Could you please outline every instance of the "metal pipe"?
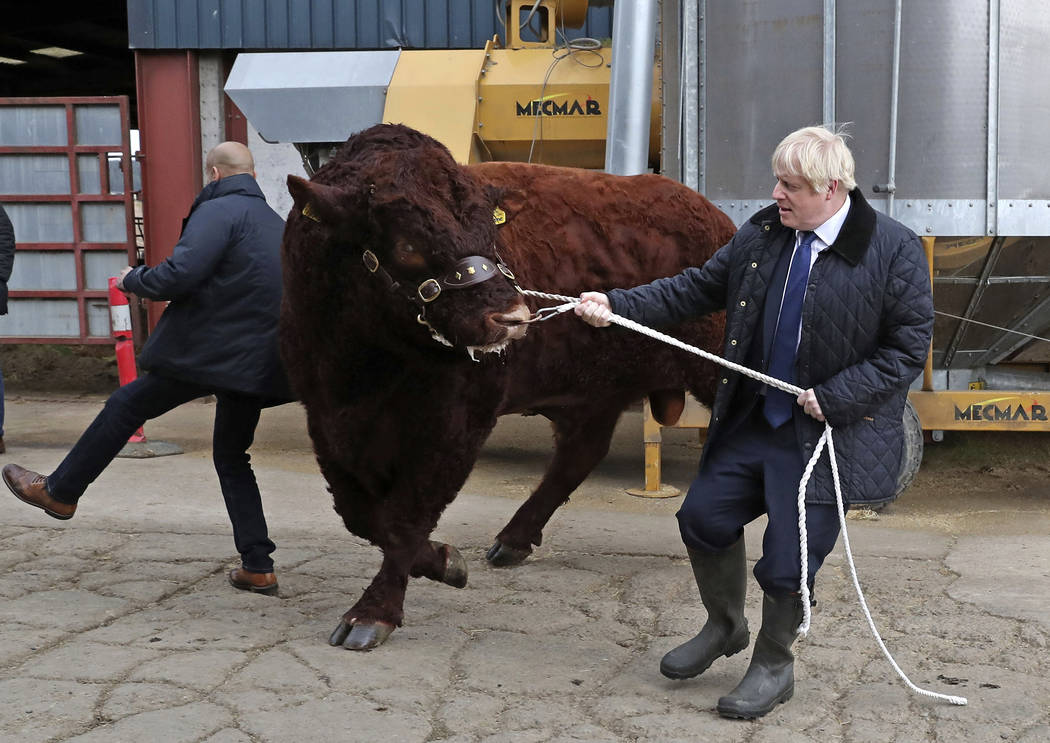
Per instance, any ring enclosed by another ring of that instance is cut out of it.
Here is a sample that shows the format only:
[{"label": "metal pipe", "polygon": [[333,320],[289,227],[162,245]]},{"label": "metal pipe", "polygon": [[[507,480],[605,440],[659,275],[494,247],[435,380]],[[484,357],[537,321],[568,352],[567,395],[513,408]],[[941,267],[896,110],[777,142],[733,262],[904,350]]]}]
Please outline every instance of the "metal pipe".
[{"label": "metal pipe", "polygon": [[637,0],[633,2],[616,2],[613,7],[613,56],[610,85],[610,98],[607,131],[605,169],[609,173],[632,175],[646,172],[648,164],[648,149],[658,0]]},{"label": "metal pipe", "polygon": [[1006,390],[1045,391],[1050,388],[1050,373],[1042,372],[1003,369],[996,367],[987,367],[974,370],[976,377],[984,382],[984,388],[990,390]]},{"label": "metal pipe", "polygon": [[1028,284],[1045,285],[1050,284],[1050,276],[1042,275],[1034,275],[1032,276],[1003,276],[989,277],[985,282],[975,277],[935,277],[934,284],[957,285],[974,285],[981,283],[989,286],[996,285],[1019,285]]},{"label": "metal pipe", "polygon": [[681,7],[681,26],[682,30],[681,49],[681,88],[681,142],[682,162],[681,177],[684,184],[697,191],[704,193],[703,141],[705,113],[703,79],[703,10],[704,0],[683,0]]},{"label": "metal pipe", "polygon": [[706,24],[706,0],[698,0],[699,7],[695,17],[695,28],[690,31],[694,33],[695,44],[693,48],[697,53],[697,107],[695,123],[697,150],[697,182],[696,189],[701,193],[707,193],[706,185],[707,126],[707,99],[706,95],[707,65],[706,53],[707,49]]},{"label": "metal pipe", "polygon": [[682,51],[684,36],[681,23],[682,15],[681,0],[663,0],[660,4],[660,49],[662,126],[660,145],[660,163],[661,173],[674,180],[683,181],[682,171],[684,162],[682,137],[684,120],[682,108],[684,103],[684,58]]},{"label": "metal pipe", "polygon": [[823,25],[823,121],[825,126],[831,126],[835,124],[836,120],[835,88],[836,84],[836,0],[824,0]]},{"label": "metal pipe", "polygon": [[887,177],[887,207],[886,212],[888,216],[893,217],[893,213],[895,189],[895,175],[897,140],[897,125],[899,102],[899,88],[902,12],[902,0],[896,0],[894,14],[894,29],[893,52],[891,79],[891,98],[889,144],[889,159]]},{"label": "metal pipe", "polygon": [[988,53],[988,90],[987,113],[986,234],[991,235],[997,234],[998,194],[998,134],[999,112],[999,46],[1000,0],[989,0]]},{"label": "metal pipe", "polygon": [[[932,391],[934,387],[933,384],[933,340],[931,336],[930,346],[927,358],[924,365],[922,388],[923,391]],[[927,260],[932,290],[933,275],[935,237],[923,236],[922,241]]]}]

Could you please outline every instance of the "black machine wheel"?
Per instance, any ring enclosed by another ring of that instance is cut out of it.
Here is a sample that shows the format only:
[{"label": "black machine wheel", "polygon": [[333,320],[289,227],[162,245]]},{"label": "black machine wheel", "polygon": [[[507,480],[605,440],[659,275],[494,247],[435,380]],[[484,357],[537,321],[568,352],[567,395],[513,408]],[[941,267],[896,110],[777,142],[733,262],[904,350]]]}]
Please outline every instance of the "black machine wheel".
[{"label": "black machine wheel", "polygon": [[898,477],[895,494],[896,498],[911,484],[919,469],[922,461],[924,445],[923,431],[917,412],[909,399],[906,403],[903,414],[903,449],[901,467]]}]

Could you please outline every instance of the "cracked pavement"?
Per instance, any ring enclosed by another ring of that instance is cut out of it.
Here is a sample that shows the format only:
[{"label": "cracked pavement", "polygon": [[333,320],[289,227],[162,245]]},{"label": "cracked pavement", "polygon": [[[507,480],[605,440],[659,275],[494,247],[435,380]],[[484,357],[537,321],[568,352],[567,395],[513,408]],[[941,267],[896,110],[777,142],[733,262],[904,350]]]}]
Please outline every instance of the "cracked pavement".
[{"label": "cracked pavement", "polygon": [[[237,559],[210,458],[211,403],[199,401],[146,425],[147,437],[177,442],[186,454],[146,460],[118,459],[88,491],[72,521],[57,522],[4,492],[0,502],[0,735],[3,741],[441,741],[461,743],[596,741],[832,741],[836,742],[1050,741],[1050,517],[1048,507],[1006,492],[983,514],[944,525],[936,518],[908,519],[907,507],[849,520],[850,539],[866,598],[885,643],[917,686],[969,698],[965,708],[911,694],[897,678],[870,635],[857,601],[840,542],[818,577],[812,632],[796,644],[796,697],[758,722],[722,720],[713,706],[743,675],[751,651],[721,660],[696,680],[670,681],[656,670],[662,653],[696,632],[704,616],[672,516],[680,499],[636,499],[621,492],[642,479],[640,417],[627,413],[609,458],[548,525],[543,546],[520,568],[494,570],[483,561],[491,540],[541,473],[550,437],[543,420],[518,418],[502,421],[461,495],[445,514],[434,536],[459,546],[471,572],[462,590],[418,580],[409,583],[404,626],[370,654],[329,647],[326,638],[378,568],[379,551],[344,531],[311,454],[301,411],[294,405],[264,412],[253,457],[277,550],[278,597],[234,591],[224,575]],[[9,397],[4,460],[49,473],[101,405],[101,398]],[[695,468],[697,451],[685,431],[665,431],[664,480],[683,487]],[[750,577],[747,616],[757,631],[762,596]],[[752,565],[760,544],[761,523],[746,532]],[[986,517],[995,528],[975,528]]]}]

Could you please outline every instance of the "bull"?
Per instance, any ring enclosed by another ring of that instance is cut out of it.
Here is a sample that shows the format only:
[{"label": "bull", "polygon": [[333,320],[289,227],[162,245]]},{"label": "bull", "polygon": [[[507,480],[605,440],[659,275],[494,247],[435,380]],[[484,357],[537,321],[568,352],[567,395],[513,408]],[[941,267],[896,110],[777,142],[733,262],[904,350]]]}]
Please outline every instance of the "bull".
[{"label": "bull", "polygon": [[[710,404],[718,368],[707,362],[623,329],[597,330],[569,316],[526,331],[538,301],[524,298],[518,286],[566,295],[640,284],[704,262],[735,231],[732,222],[701,195],[657,174],[623,177],[582,170],[516,163],[457,164],[444,146],[428,136],[402,125],[378,125],[352,136],[312,178],[287,177],[293,201],[282,248],[285,293],[281,312],[281,346],[290,380],[304,407],[317,460],[346,529],[382,550],[381,569],[331,635],[330,644],[366,651],[382,643],[401,622],[408,577],[424,577],[460,588],[467,583],[467,564],[455,547],[429,539],[441,515],[463,485],[499,415],[540,413],[553,423],[555,452],[539,485],[498,534],[486,558],[494,567],[520,564],[542,540],[544,525],[605,455],[622,410],[648,395],[657,419],[669,424],[682,412],[685,389]],[[710,350],[719,346],[725,320],[717,314],[675,328],[682,340]]]}]

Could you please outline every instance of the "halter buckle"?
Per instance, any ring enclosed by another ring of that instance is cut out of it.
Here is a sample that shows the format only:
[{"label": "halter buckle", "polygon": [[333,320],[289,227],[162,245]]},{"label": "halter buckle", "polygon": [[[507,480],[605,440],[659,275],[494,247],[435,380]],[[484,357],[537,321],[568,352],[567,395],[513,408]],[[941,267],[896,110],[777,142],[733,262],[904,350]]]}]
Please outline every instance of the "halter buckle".
[{"label": "halter buckle", "polygon": [[380,264],[376,255],[371,250],[365,250],[362,256],[363,262],[365,266],[371,273],[375,273],[378,269]]},{"label": "halter buckle", "polygon": [[441,294],[441,284],[435,279],[431,278],[420,284],[417,289],[417,293],[420,299],[425,303],[429,303],[435,300]]}]

